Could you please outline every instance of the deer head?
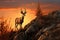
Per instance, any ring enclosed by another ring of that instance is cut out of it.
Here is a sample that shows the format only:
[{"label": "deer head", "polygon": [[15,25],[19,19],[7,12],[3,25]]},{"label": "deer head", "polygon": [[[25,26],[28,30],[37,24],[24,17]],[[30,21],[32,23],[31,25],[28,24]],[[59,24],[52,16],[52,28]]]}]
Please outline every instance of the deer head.
[{"label": "deer head", "polygon": [[22,10],[21,8],[21,14],[25,15],[26,13],[26,9]]}]

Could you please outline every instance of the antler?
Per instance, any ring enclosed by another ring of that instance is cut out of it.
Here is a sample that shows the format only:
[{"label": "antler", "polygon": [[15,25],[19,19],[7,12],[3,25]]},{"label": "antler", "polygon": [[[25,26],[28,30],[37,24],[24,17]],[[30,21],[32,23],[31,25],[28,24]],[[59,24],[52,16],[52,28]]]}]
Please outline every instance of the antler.
[{"label": "antler", "polygon": [[26,13],[26,9],[22,10],[21,8],[21,14],[25,15]]},{"label": "antler", "polygon": [[21,8],[21,13],[23,13],[22,9]]}]

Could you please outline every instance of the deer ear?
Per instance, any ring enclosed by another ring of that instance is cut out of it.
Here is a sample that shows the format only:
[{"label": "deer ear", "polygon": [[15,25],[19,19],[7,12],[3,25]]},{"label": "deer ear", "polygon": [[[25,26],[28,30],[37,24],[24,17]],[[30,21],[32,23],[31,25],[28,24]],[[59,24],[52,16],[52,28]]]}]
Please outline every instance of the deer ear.
[{"label": "deer ear", "polygon": [[23,13],[23,11],[20,12]]},{"label": "deer ear", "polygon": [[24,9],[25,13],[26,15],[26,9]]},{"label": "deer ear", "polygon": [[22,8],[21,9],[21,13],[23,13]]}]

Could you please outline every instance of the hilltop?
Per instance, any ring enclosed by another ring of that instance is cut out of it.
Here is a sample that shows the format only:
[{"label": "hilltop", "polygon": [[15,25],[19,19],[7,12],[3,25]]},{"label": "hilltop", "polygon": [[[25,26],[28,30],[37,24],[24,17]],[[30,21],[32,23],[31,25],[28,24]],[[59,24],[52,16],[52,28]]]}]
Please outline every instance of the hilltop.
[{"label": "hilltop", "polygon": [[52,11],[54,12],[50,13],[47,15],[39,17],[37,17],[28,24],[26,25],[24,31],[22,32],[18,32],[18,33],[15,38],[15,40],[60,40],[60,34],[59,36],[60,32],[59,33],[60,29],[60,11]]}]

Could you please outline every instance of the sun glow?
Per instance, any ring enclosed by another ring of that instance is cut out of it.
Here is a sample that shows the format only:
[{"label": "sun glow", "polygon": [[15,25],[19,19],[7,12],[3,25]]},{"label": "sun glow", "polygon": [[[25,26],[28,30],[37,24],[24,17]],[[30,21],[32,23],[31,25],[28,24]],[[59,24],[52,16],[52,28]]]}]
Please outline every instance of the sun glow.
[{"label": "sun glow", "polygon": [[[1,9],[0,10],[0,18],[2,16],[6,18],[9,18],[10,20],[11,27],[14,31],[15,29],[15,18],[20,18],[22,16],[21,12],[21,8],[3,8]],[[26,7],[26,12],[27,12],[25,16],[24,21],[22,25],[23,29],[25,25],[26,25],[33,20],[36,16],[35,17],[36,11],[36,9],[31,8],[33,9],[27,8]],[[42,8],[42,10],[41,10],[44,15],[49,14],[47,13],[53,10],[56,10],[54,8],[52,9],[53,8],[49,9],[44,9],[43,7],[44,7],[46,6],[42,6]],[[18,27],[19,29],[19,26]]]},{"label": "sun glow", "polygon": [[[15,30],[15,18],[20,18],[22,16],[20,12],[21,11],[20,8],[14,9],[15,8],[10,9],[12,8],[8,9],[0,9],[0,16],[6,17],[6,18],[10,19],[11,28],[14,30]],[[23,21],[22,27],[24,28],[25,25],[29,23],[29,22],[35,18],[35,11],[30,9],[26,9],[27,12],[25,18],[24,19],[24,23]],[[19,26],[18,27],[19,29]]]}]

